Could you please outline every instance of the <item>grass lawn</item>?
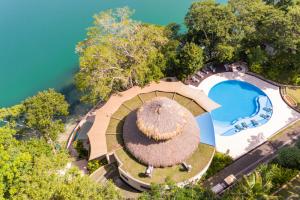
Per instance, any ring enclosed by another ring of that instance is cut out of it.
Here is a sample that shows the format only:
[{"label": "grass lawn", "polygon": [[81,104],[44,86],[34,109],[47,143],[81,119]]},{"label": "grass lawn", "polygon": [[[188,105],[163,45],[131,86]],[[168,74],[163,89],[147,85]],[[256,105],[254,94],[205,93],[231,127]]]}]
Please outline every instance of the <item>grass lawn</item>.
[{"label": "grass lawn", "polygon": [[283,130],[279,132],[275,135],[270,138],[269,141],[274,141],[278,138],[282,136],[282,135],[287,133],[288,132],[294,131],[292,130],[300,126],[300,120],[298,121],[293,124],[289,126]]},{"label": "grass lawn", "polygon": [[144,182],[151,183],[153,182],[158,183],[164,183],[166,178],[168,177],[175,182],[179,182],[184,181],[194,176],[202,170],[203,170],[214,154],[214,147],[206,144],[201,143],[196,151],[186,162],[192,165],[192,169],[191,172],[186,172],[180,164],[175,166],[164,168],[156,168],[154,169],[152,177],[145,177],[144,174],[147,167],[141,164],[126,151],[123,149],[119,149],[115,152],[123,164],[122,169],[130,173],[133,177],[138,179]]},{"label": "grass lawn", "polygon": [[111,152],[118,149],[123,147],[123,141],[122,134],[106,134],[107,148],[109,153],[110,152]]},{"label": "grass lawn", "polygon": [[292,100],[295,100],[297,104],[297,109],[300,110],[300,88],[286,87],[285,90],[288,95],[294,99]]},{"label": "grass lawn", "polygon": [[297,177],[285,185],[276,195],[277,195],[281,198],[279,199],[290,200],[299,200],[300,198],[300,174],[298,174]]},{"label": "grass lawn", "polygon": [[299,105],[300,103],[300,88],[295,88],[287,87],[286,90],[287,94],[293,97],[294,99],[295,100],[296,100]]}]

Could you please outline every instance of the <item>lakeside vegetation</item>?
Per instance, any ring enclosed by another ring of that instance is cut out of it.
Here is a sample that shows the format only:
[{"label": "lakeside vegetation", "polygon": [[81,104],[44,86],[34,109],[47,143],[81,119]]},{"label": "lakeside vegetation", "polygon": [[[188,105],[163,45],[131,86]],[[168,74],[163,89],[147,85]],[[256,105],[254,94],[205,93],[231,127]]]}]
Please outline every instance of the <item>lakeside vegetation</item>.
[{"label": "lakeside vegetation", "polygon": [[[300,55],[299,51],[300,43],[300,6],[298,1],[246,0],[231,0],[227,5],[221,5],[210,0],[193,3],[186,16],[185,21],[187,32],[181,34],[179,25],[171,24],[165,27],[149,24],[145,24],[132,19],[132,10],[124,8],[103,12],[95,16],[94,26],[88,29],[87,39],[77,45],[76,50],[80,57],[80,70],[75,77],[76,84],[82,95],[81,100],[88,103],[95,104],[99,101],[106,101],[112,93],[125,90],[136,85],[143,86],[152,81],[157,81],[166,76],[175,76],[183,80],[203,67],[205,63],[222,64],[242,60],[248,63],[251,71],[277,82],[300,85]],[[64,123],[70,107],[62,95],[50,89],[39,93],[35,96],[27,99],[20,104],[12,107],[0,109],[0,119],[6,122],[0,129],[0,199],[121,199],[120,195],[113,184],[109,183],[104,185],[96,184],[85,176],[81,176],[77,168],[66,169],[66,165],[70,161],[70,157],[64,150],[57,147],[57,136],[64,131]],[[235,188],[224,195],[224,199],[269,199],[273,197],[273,192],[297,173],[300,165],[300,152],[298,146],[281,150],[276,164],[263,165],[251,175],[243,179]],[[143,194],[142,199],[215,199],[214,194],[198,185],[193,185],[183,188],[176,187],[173,182],[167,182],[171,189],[166,191],[162,185],[154,185],[151,192]],[[216,162],[212,174],[231,162],[229,158],[222,158],[220,163]],[[100,163],[90,163],[90,171],[95,170]],[[77,149],[82,149],[80,142]],[[83,151],[82,156],[87,154]]]},{"label": "lakeside vegetation", "polygon": [[99,185],[95,183],[86,176],[83,176],[77,167],[68,168],[66,164],[72,161],[65,149],[59,147],[56,141],[58,133],[62,132],[64,127],[63,122],[68,110],[68,104],[62,95],[52,90],[48,90],[39,93],[35,96],[28,98],[19,105],[9,108],[0,110],[0,119],[8,122],[0,128],[0,199],[104,199],[121,199],[112,182],[105,185]]},{"label": "lakeside vegetation", "polygon": [[173,23],[164,27],[156,25],[146,24],[131,19],[133,11],[128,8],[122,8],[103,12],[95,16],[94,26],[90,27],[87,34],[87,39],[79,43],[76,48],[80,58],[80,70],[76,76],[76,83],[79,89],[83,93],[82,100],[91,103],[95,103],[100,100],[105,100],[113,93],[127,89],[135,85],[143,86],[151,81],[155,81],[167,76],[175,76],[182,80],[193,74],[198,70],[202,68],[205,63],[222,64],[237,61],[245,61],[249,64],[250,70],[274,81],[296,85],[300,84],[299,72],[300,68],[299,38],[300,34],[300,6],[298,1],[282,1],[277,2],[257,0],[252,1],[244,0],[232,0],[225,4],[219,4],[212,0],[194,2],[185,17],[186,33],[179,32],[181,26]]}]

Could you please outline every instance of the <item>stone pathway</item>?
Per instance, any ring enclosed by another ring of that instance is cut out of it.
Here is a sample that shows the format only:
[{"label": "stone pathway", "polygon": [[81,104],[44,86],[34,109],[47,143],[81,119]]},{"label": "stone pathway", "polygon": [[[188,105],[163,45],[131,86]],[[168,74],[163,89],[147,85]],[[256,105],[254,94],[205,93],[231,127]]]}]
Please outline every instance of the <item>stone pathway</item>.
[{"label": "stone pathway", "polygon": [[120,178],[116,163],[112,163],[102,167],[97,170],[92,174],[90,176],[91,179],[98,183],[102,183],[102,184],[109,180],[112,180],[124,199],[137,199],[141,194],[142,193],[138,191],[133,188],[126,183]]},{"label": "stone pathway", "polygon": [[266,142],[254,149],[238,159],[233,163],[215,175],[204,182],[204,186],[211,188],[220,183],[223,183],[226,177],[232,174],[238,179],[244,177],[242,176],[251,173],[259,164],[266,163],[273,159],[276,155],[278,150],[279,149],[285,146],[290,145],[296,142],[300,137],[300,121],[299,121],[287,128],[282,131]]}]

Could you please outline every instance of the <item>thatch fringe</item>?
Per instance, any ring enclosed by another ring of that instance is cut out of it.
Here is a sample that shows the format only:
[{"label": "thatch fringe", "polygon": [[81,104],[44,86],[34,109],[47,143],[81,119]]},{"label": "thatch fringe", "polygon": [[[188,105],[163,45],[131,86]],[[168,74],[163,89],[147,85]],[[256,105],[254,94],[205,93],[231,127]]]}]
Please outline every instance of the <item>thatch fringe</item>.
[{"label": "thatch fringe", "polygon": [[[172,138],[167,140],[162,140],[158,141],[154,139],[150,138],[140,131],[136,123],[137,119],[137,112],[135,111],[131,112],[127,117],[124,124],[123,129],[123,137],[125,145],[129,152],[142,163],[146,165],[151,165],[155,167],[163,167],[172,166],[181,163],[191,156],[191,155],[197,148],[199,144],[200,140],[200,131],[196,121],[193,115],[184,108],[182,108],[186,114],[186,121],[182,129],[181,133],[176,136],[172,136]],[[170,116],[168,117],[174,118],[174,116]]]}]

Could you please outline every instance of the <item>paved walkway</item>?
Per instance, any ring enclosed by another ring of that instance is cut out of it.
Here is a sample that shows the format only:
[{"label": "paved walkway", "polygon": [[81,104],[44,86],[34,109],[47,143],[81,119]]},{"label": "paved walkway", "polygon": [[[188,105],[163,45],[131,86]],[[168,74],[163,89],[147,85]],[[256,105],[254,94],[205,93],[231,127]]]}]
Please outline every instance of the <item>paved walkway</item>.
[{"label": "paved walkway", "polygon": [[248,174],[254,170],[257,166],[263,163],[266,163],[273,159],[276,155],[278,150],[284,146],[289,145],[296,142],[300,137],[300,121],[297,122],[279,133],[269,140],[238,159],[233,163],[215,175],[204,182],[204,185],[209,188],[211,188],[219,183],[223,183],[223,180],[228,176],[232,174],[238,178],[236,179],[242,178],[242,176]]},{"label": "paved walkway", "polygon": [[119,173],[117,167],[114,163],[110,164],[109,164],[98,169],[93,173],[90,176],[90,178],[94,180],[95,182],[103,184],[109,180],[113,181],[113,182],[121,194],[124,199],[137,199],[141,194],[142,193],[136,190],[126,183],[120,178]]}]

